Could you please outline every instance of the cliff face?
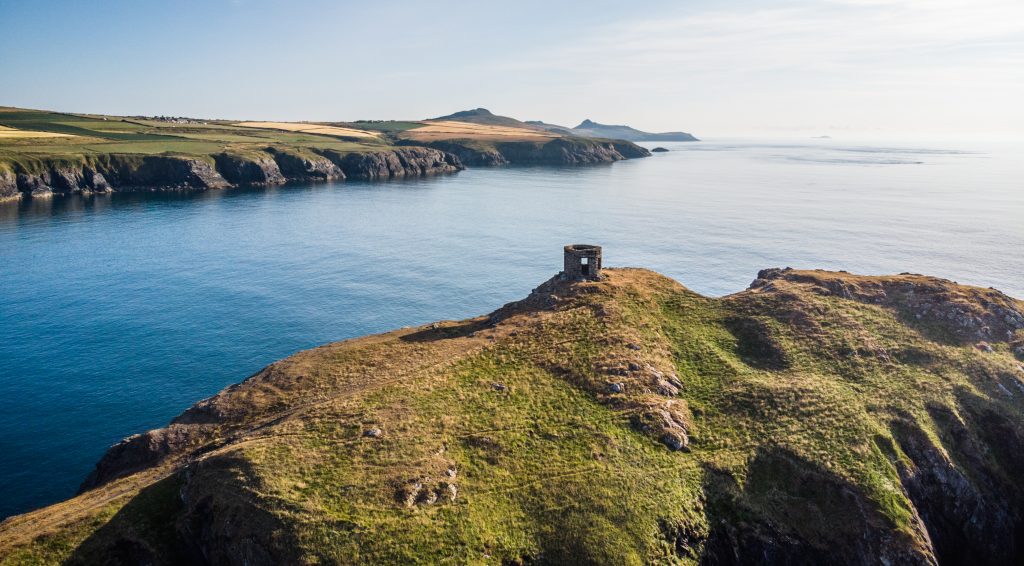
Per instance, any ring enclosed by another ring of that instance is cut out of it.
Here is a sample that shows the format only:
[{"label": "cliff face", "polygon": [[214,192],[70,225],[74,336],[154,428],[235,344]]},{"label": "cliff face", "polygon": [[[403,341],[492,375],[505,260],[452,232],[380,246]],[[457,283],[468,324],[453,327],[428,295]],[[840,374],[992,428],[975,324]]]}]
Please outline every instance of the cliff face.
[{"label": "cliff face", "polygon": [[16,174],[12,171],[8,170],[4,168],[0,168],[0,202],[18,198],[20,197],[20,192],[18,191],[17,178]]},{"label": "cliff face", "polygon": [[231,183],[237,185],[284,184],[286,180],[272,154],[261,154],[245,156],[225,153],[215,155],[215,161],[218,172]]},{"label": "cliff face", "polygon": [[437,149],[420,147],[405,147],[390,151],[351,153],[341,153],[329,150],[323,154],[341,169],[347,177],[372,180],[425,175],[453,173],[463,169],[462,163],[457,156]]},{"label": "cliff face", "polygon": [[764,269],[748,290],[722,298],[705,298],[662,276],[643,270],[607,270],[601,282],[569,283],[556,278],[486,317],[438,323],[325,346],[283,360],[187,410],[166,428],[132,437],[110,449],[75,499],[0,523],[0,558],[25,562],[196,564],[373,563],[437,562],[451,556],[496,563],[695,564],[1020,564],[1024,550],[1024,387],[1024,303],[997,292],[921,276],[865,277],[842,273]]},{"label": "cliff face", "polygon": [[454,173],[464,169],[464,163],[476,166],[494,166],[512,164],[535,165],[569,165],[603,163],[651,155],[647,150],[630,142],[567,137],[533,141],[482,142],[469,140],[447,140],[426,143],[429,147],[405,140],[400,147],[376,150],[342,151],[327,149],[266,147],[229,150],[207,156],[116,154],[82,155],[71,158],[34,158],[0,163],[0,201],[24,197],[45,198],[54,195],[104,193],[119,191],[192,189],[203,190],[248,185],[275,185],[293,181],[361,179],[374,180]]},{"label": "cliff face", "polygon": [[341,169],[328,158],[313,152],[292,153],[271,148],[267,150],[272,153],[282,175],[289,179],[334,180],[343,180],[345,176]]},{"label": "cliff face", "polygon": [[463,166],[456,156],[431,148],[402,148],[360,153],[346,153],[335,151],[287,150],[270,147],[263,151],[250,151],[243,153],[222,152],[208,158],[165,155],[146,156],[126,154],[92,155],[73,160],[53,159],[11,164],[9,169],[0,168],[0,200],[25,195],[40,198],[55,194],[102,193],[117,191],[189,189],[217,189],[243,185],[275,185],[290,181],[360,179],[377,179],[451,173],[461,170]]},{"label": "cliff face", "polygon": [[40,161],[27,168],[20,164],[15,165],[17,189],[23,194],[35,197],[46,197],[55,193],[64,194],[100,192],[160,188],[184,188],[207,189],[223,188],[231,185],[217,170],[212,162],[196,158],[157,156],[136,156],[109,155],[78,161]]},{"label": "cliff face", "polygon": [[619,140],[605,140],[566,137],[540,141],[513,141],[485,142],[462,140],[448,140],[429,142],[430,146],[458,156],[461,161],[471,166],[496,166],[512,164],[531,165],[572,165],[606,163],[633,158],[646,157],[651,154],[645,149],[630,142]]}]

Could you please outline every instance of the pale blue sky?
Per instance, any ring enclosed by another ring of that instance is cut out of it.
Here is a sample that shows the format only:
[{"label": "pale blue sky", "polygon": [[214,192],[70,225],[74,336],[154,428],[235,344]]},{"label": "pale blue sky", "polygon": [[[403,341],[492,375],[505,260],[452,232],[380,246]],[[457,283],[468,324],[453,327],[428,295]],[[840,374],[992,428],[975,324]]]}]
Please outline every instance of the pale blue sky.
[{"label": "pale blue sky", "polygon": [[301,120],[350,120],[364,118],[425,118],[480,105],[505,115],[573,125],[585,118],[655,130],[681,129],[701,134],[831,132],[938,133],[979,132],[1024,133],[1024,0],[789,0],[697,1],[475,2],[352,2],[251,0],[74,2],[0,0],[0,104],[81,112],[185,115],[201,117]]}]

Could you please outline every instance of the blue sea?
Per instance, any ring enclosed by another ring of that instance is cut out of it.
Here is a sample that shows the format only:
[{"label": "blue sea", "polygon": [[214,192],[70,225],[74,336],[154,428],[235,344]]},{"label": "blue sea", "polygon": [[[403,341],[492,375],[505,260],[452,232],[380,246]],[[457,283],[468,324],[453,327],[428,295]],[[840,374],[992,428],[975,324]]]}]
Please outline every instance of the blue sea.
[{"label": "blue sea", "polygon": [[65,198],[0,205],[0,518],[70,497],[108,446],[128,435],[161,426],[196,401],[248,376],[272,361],[316,345],[403,326],[480,315],[521,297],[560,269],[564,243],[592,243],[604,246],[605,266],[648,266],[699,292],[717,296],[741,291],[764,267],[826,268],[873,274],[918,272],[1024,295],[1024,144],[1009,142],[809,139],[775,140],[723,139],[699,142],[658,144],[672,150],[648,158],[598,166],[473,169],[452,176],[379,183],[351,182],[194,193],[158,193]]}]

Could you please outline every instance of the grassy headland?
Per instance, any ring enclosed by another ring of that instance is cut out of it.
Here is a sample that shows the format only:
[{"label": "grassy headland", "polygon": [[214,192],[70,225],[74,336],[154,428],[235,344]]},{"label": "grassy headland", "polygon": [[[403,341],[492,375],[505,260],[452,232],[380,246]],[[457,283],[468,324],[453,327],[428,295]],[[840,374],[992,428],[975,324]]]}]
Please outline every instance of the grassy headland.
[{"label": "grassy headland", "polygon": [[184,412],[170,427],[131,438],[110,450],[77,498],[0,523],[0,563],[85,563],[138,560],[154,563],[469,563],[720,564],[747,563],[1018,563],[1024,553],[1024,491],[1017,480],[1024,467],[1024,303],[998,293],[922,276],[866,277],[816,271],[764,270],[748,291],[721,298],[705,298],[649,270],[609,270],[601,283],[545,282],[526,299],[481,318],[445,322],[337,343],[294,355]]},{"label": "grassy headland", "polygon": [[98,192],[145,189],[189,188],[208,189],[244,184],[270,184],[296,180],[362,178],[374,179],[460,171],[464,160],[474,165],[493,165],[509,163],[593,163],[646,155],[646,151],[630,143],[580,138],[549,133],[530,126],[495,126],[453,121],[371,121],[348,123],[264,122],[83,115],[0,107],[0,199],[48,196],[55,193]]}]

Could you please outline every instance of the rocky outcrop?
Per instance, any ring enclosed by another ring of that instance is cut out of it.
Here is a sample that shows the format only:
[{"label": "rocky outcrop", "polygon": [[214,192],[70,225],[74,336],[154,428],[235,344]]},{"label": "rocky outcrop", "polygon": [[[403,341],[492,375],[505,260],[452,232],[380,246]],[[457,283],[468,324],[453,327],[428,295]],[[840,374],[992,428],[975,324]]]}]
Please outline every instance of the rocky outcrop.
[{"label": "rocky outcrop", "polygon": [[38,198],[53,194],[100,193],[146,189],[173,188],[214,189],[230,186],[229,182],[221,176],[212,163],[200,159],[164,156],[139,156],[108,155],[88,160],[84,163],[46,162],[37,163],[30,168],[19,165],[15,167],[17,190],[22,194]]},{"label": "rocky outcrop", "polygon": [[490,167],[508,165],[509,161],[502,153],[492,146],[448,140],[441,140],[429,143],[430,146],[455,155],[464,165],[475,167]]},{"label": "rocky outcrop", "polygon": [[[788,565],[839,564],[861,565],[890,564],[932,566],[936,561],[926,542],[927,536],[916,526],[908,532],[897,530],[867,497],[843,478],[785,449],[769,447],[758,450],[750,460],[746,481],[742,485],[731,473],[708,466],[705,478],[705,491],[709,494],[708,511],[713,518],[704,548],[703,564],[724,566],[766,564]],[[801,517],[814,517],[818,520],[800,521]],[[743,520],[728,520],[729,517],[743,517]]]},{"label": "rocky outcrop", "polygon": [[910,274],[885,277],[870,277],[828,272],[772,268],[761,270],[751,287],[767,289],[778,280],[813,284],[815,292],[824,295],[836,296],[864,303],[885,306],[898,310],[911,324],[934,336],[962,343],[975,343],[981,341],[1010,342],[1024,329],[1024,304],[996,290],[963,286],[947,280]]},{"label": "rocky outcrop", "polygon": [[236,185],[269,185],[286,183],[286,179],[273,156],[269,154],[239,155],[224,152],[216,155],[215,160],[217,169],[224,178]]},{"label": "rocky outcrop", "polygon": [[602,140],[566,137],[542,141],[525,141],[482,143],[473,141],[447,140],[428,143],[429,145],[457,155],[461,161],[471,166],[524,165],[574,165],[606,163],[651,155],[646,149],[630,142],[619,140]]},{"label": "rocky outcrop", "polygon": [[218,189],[234,186],[281,184],[290,181],[361,179],[381,179],[457,172],[464,168],[456,156],[433,148],[405,147],[399,149],[354,153],[326,150],[320,153],[269,148],[261,152],[238,153],[225,151],[208,158],[197,158],[163,155],[142,156],[113,154],[86,157],[80,162],[38,160],[27,164],[13,163],[9,169],[0,168],[0,200],[29,196],[37,198],[58,194],[85,194],[121,191],[189,189],[197,190]]},{"label": "rocky outcrop", "polygon": [[217,189],[229,187],[230,183],[222,177],[211,162],[194,158],[181,158],[161,156],[146,156],[139,167],[122,167],[120,172],[123,176],[119,185],[147,187],[164,187],[208,189]]},{"label": "rocky outcrop", "polygon": [[928,409],[939,434],[939,444],[925,432],[924,428],[908,416],[895,420],[892,427],[900,449],[908,460],[893,458],[901,481],[927,530],[939,562],[945,564],[1014,564],[1024,552],[1024,517],[1021,507],[1024,495],[1015,479],[1024,467],[1024,437],[1019,426],[990,408],[985,401],[964,395],[959,404],[960,414],[945,407],[933,406]]},{"label": "rocky outcrop", "polygon": [[7,200],[18,198],[21,194],[18,192],[17,177],[13,172],[5,169],[0,169],[0,202]]},{"label": "rocky outcrop", "polygon": [[80,486],[80,493],[97,487],[140,470],[157,465],[170,456],[183,451],[196,443],[198,439],[205,438],[208,427],[173,424],[165,428],[153,430],[126,438],[108,450]]},{"label": "rocky outcrop", "polygon": [[23,194],[35,197],[47,197],[52,195],[53,189],[51,186],[51,176],[49,171],[44,171],[38,174],[22,173],[18,173],[16,179],[18,190]]},{"label": "rocky outcrop", "polygon": [[347,178],[372,180],[451,173],[459,171],[464,168],[459,158],[450,153],[433,148],[417,147],[405,147],[394,150],[359,153],[343,153],[332,150],[324,150],[323,154],[342,170]]},{"label": "rocky outcrop", "polygon": [[329,159],[321,155],[315,154],[295,154],[281,150],[270,148],[268,150],[273,156],[282,174],[290,180],[308,179],[313,180],[345,180],[345,173]]},{"label": "rocky outcrop", "polygon": [[399,148],[352,152],[324,149],[269,147],[255,151],[240,152],[230,149],[211,156],[191,157],[168,155],[107,154],[82,156],[79,161],[34,160],[27,163],[15,162],[0,168],[0,200],[29,196],[37,199],[54,195],[105,193],[119,191],[192,189],[203,190],[245,185],[273,185],[294,181],[358,179],[375,180],[453,173],[463,170],[466,163],[476,166],[525,165],[568,165],[604,163],[651,155],[646,149],[626,141],[564,137],[539,142],[533,141],[485,143],[445,140],[429,143],[427,147],[404,141]]},{"label": "rocky outcrop", "polygon": [[77,164],[57,163],[37,173],[25,172],[19,172],[16,177],[16,187],[19,192],[36,198],[49,196],[55,193],[60,194],[83,193],[104,193],[112,190],[110,185],[105,176],[91,167]]}]

